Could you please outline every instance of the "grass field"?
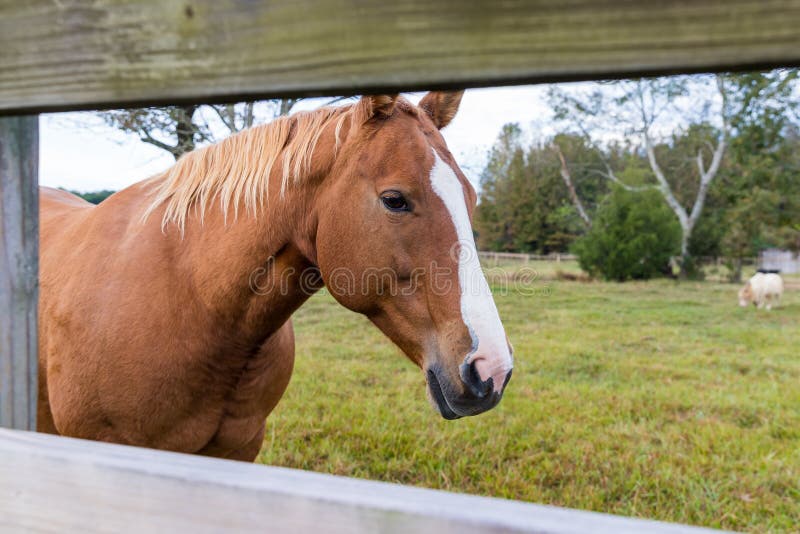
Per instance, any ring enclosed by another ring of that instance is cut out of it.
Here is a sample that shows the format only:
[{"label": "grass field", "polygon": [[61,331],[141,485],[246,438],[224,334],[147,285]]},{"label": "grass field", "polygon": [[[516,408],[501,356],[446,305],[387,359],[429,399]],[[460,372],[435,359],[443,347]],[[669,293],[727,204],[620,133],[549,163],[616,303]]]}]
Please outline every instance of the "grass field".
[{"label": "grass field", "polygon": [[754,531],[798,531],[800,522],[800,290],[788,291],[783,307],[770,313],[736,306],[736,286],[706,282],[586,283],[539,279],[534,295],[508,292],[495,298],[515,349],[515,371],[503,401],[496,409],[475,418],[443,421],[426,401],[424,376],[366,320],[340,307],[325,293],[315,296],[296,314],[297,356],[295,375],[282,402],[268,420],[260,462],[400,483],[699,525]]}]

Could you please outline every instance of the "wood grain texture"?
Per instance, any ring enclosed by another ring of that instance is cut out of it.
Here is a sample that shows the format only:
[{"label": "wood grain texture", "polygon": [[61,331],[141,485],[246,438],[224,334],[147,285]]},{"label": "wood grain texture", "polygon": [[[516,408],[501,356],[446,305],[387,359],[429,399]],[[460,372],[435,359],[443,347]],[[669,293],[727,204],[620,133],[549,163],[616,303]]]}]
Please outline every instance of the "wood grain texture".
[{"label": "wood grain texture", "polygon": [[653,74],[800,65],[800,0],[512,0],[500,2],[484,0],[396,0],[388,3],[361,0],[31,0],[0,0],[0,113],[27,112],[300,95],[338,94],[590,79]]},{"label": "wood grain texture", "polygon": [[37,374],[38,228],[38,116],[15,117],[0,117],[0,427],[34,430],[36,424]]},{"label": "wood grain texture", "polygon": [[0,429],[0,531],[72,532],[227,532],[314,533],[435,532],[439,534],[481,532],[534,532],[544,534],[588,533],[595,534],[642,532],[657,534],[711,532],[684,526],[503,500],[271,467],[30,433]]}]

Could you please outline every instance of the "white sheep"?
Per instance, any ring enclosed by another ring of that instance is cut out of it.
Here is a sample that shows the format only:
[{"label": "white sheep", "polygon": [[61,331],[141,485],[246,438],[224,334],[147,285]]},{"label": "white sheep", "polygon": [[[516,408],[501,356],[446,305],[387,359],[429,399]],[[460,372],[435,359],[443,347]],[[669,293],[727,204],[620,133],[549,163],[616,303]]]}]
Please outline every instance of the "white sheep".
[{"label": "white sheep", "polygon": [[760,309],[766,307],[767,310],[771,310],[773,304],[778,305],[782,295],[784,286],[782,278],[778,274],[772,273],[763,273],[759,272],[752,277],[739,292],[739,302],[740,306],[745,307],[750,303],[756,306]]}]

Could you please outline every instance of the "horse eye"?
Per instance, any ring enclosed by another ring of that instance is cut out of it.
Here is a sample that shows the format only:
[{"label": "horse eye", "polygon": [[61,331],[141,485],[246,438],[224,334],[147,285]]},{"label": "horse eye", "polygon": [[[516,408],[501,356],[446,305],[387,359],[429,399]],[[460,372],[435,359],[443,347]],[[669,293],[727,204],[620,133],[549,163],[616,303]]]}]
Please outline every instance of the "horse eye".
[{"label": "horse eye", "polygon": [[409,211],[411,210],[406,200],[402,194],[396,191],[386,191],[381,196],[381,200],[386,209],[394,212]]}]

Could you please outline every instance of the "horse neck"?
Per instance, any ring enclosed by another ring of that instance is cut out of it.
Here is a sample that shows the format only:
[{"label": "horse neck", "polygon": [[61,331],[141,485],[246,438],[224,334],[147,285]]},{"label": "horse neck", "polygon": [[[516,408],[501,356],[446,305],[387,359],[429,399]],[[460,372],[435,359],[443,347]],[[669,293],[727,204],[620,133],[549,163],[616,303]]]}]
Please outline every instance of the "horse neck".
[{"label": "horse neck", "polygon": [[[280,176],[276,176],[270,185],[270,199],[253,215],[240,208],[237,218],[226,220],[217,204],[208,207],[202,222],[191,216],[187,221],[184,235],[174,226],[167,226],[167,237],[172,243],[172,260],[177,267],[179,283],[187,283],[189,289],[202,304],[202,309],[213,317],[213,321],[226,331],[237,336],[237,340],[245,345],[258,345],[281,326],[302,303],[321,287],[315,263],[314,244],[316,226],[313,207],[314,187],[303,185],[292,186],[280,195]],[[320,167],[312,170],[320,174]]]}]

